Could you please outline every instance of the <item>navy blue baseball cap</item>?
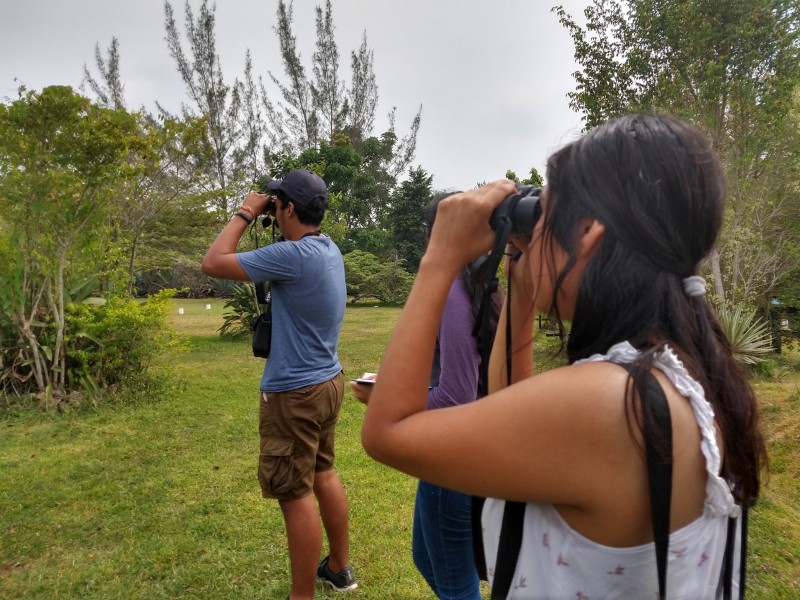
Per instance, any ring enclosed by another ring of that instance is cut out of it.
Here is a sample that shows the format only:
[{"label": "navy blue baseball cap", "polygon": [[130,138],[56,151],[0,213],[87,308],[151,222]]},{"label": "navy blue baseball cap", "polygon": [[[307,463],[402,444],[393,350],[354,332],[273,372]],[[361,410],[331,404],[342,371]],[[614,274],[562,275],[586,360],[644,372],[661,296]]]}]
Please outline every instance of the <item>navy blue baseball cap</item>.
[{"label": "navy blue baseball cap", "polygon": [[327,190],[325,182],[317,175],[306,169],[295,169],[286,174],[281,180],[272,180],[267,183],[267,188],[274,191],[281,190],[291,201],[306,207],[308,207],[312,199],[321,197],[323,201],[327,201]]}]

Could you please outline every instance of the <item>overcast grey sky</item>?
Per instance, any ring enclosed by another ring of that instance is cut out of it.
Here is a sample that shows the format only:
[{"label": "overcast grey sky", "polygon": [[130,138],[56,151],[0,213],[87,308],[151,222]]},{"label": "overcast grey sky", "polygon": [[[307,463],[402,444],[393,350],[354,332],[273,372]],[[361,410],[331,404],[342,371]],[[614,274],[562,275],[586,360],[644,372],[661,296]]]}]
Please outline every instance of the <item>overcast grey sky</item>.
[{"label": "overcast grey sky", "polygon": [[[533,166],[543,173],[546,156],[580,134],[580,116],[569,109],[566,94],[574,88],[572,73],[576,69],[571,40],[550,9],[559,3],[581,21],[585,0],[332,0],[335,34],[345,78],[349,81],[349,53],[359,47],[364,30],[373,53],[379,94],[376,133],[385,130],[388,111],[397,106],[397,133],[404,136],[420,104],[423,109],[415,162],[433,175],[435,189],[470,189],[477,182],[501,178],[509,168],[523,178]],[[113,37],[119,39],[121,71],[128,107],[155,110],[155,100],[175,113],[187,96],[165,42],[164,0],[0,0],[0,98],[15,98],[19,83],[36,90],[56,84],[80,86],[85,63],[95,75],[94,49],[98,42],[104,57]],[[227,81],[242,76],[246,49],[251,49],[255,73],[264,75],[268,90],[274,91],[266,71],[282,76],[278,44],[273,29],[278,1],[217,0],[216,16],[217,48]],[[325,1],[295,0],[293,27],[303,62],[309,70],[315,42],[314,7]],[[171,2],[180,28],[184,31],[184,0]],[[200,0],[189,0],[196,14]]]}]

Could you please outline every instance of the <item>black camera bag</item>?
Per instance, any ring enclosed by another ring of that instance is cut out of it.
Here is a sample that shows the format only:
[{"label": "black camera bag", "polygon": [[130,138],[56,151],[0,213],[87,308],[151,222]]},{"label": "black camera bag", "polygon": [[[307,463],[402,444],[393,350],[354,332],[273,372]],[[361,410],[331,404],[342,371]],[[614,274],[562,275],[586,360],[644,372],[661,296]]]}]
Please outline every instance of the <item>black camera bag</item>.
[{"label": "black camera bag", "polygon": [[271,347],[272,320],[271,307],[271,295],[269,291],[265,289],[264,283],[255,284],[257,300],[259,304],[266,305],[264,310],[256,319],[253,325],[252,332],[253,330],[252,346],[253,356],[268,359]]}]

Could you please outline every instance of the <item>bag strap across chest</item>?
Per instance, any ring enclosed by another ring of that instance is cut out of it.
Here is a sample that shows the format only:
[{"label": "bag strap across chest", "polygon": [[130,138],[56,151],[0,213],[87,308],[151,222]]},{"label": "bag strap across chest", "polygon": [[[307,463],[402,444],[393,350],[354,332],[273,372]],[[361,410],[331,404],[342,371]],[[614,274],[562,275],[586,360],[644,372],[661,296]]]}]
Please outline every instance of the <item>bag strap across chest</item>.
[{"label": "bag strap across chest", "polygon": [[[646,391],[643,402],[644,430],[648,471],[648,482],[650,493],[659,586],[659,599],[664,600],[666,596],[666,572],[669,543],[669,522],[672,480],[672,433],[669,407],[660,385],[649,371],[642,371],[646,384]],[[506,501],[504,509],[491,596],[491,600],[505,600],[511,587],[522,542],[525,507],[525,503]],[[485,498],[473,497],[472,510],[473,551],[479,578],[487,580],[485,557],[482,538],[481,514]],[[634,379],[637,368],[631,365],[621,365],[629,371]],[[661,449],[657,449],[653,440],[661,438]]]},{"label": "bag strap across chest", "polygon": [[[670,517],[673,465],[672,430],[669,406],[662,388],[651,372],[629,364],[621,364],[629,372],[634,383],[637,381],[637,373],[644,377],[646,388],[644,394],[640,392],[643,417],[643,434],[645,442],[649,488],[659,590],[659,600],[665,600],[667,596],[667,583],[666,579],[670,529]],[[661,440],[661,448],[657,447],[655,440]]]},{"label": "bag strap across chest", "polygon": [[[640,391],[649,488],[659,591],[659,600],[667,600],[666,578],[669,548],[670,514],[672,483],[672,430],[669,406],[661,386],[650,371],[628,364],[619,364],[630,373],[634,383],[638,373],[643,382],[644,394]],[[525,503],[506,501],[504,509],[491,596],[491,600],[505,600],[511,587],[522,542],[525,508]],[[472,520],[473,550],[477,571],[482,580],[488,580],[482,537],[481,513],[485,499],[480,497],[472,497]],[[721,579],[723,600],[730,600],[732,596],[733,566],[734,549],[736,538],[736,518],[729,518]],[[744,598],[745,592],[746,542],[748,521],[746,508],[742,506],[740,559],[739,598]]]}]

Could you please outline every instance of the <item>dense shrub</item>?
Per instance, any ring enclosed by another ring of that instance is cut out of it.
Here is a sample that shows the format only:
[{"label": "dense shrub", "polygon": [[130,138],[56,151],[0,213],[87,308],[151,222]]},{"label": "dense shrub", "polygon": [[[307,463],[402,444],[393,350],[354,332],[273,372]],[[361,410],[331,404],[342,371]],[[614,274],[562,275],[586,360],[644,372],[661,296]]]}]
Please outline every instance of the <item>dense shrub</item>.
[{"label": "dense shrub", "polygon": [[131,299],[112,298],[104,304],[69,304],[67,315],[67,360],[68,382],[71,389],[82,388],[87,391],[94,391],[124,383],[133,376],[137,377],[147,372],[155,359],[171,348],[178,347],[177,335],[166,322],[170,298],[174,296],[174,290],[163,290],[141,302]]},{"label": "dense shrub", "polygon": [[354,250],[344,256],[345,273],[347,292],[353,302],[368,298],[373,298],[385,303],[396,305],[404,304],[409,294],[414,277],[403,268],[403,261],[398,259],[392,260],[383,260],[370,253],[358,250]]}]

